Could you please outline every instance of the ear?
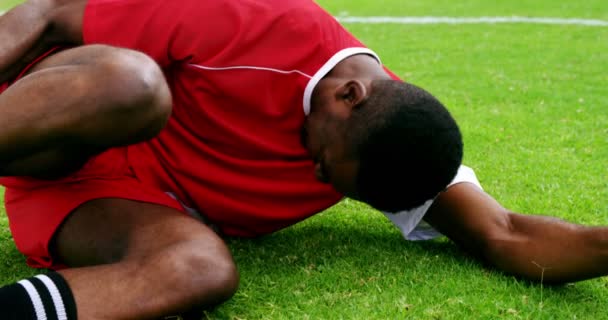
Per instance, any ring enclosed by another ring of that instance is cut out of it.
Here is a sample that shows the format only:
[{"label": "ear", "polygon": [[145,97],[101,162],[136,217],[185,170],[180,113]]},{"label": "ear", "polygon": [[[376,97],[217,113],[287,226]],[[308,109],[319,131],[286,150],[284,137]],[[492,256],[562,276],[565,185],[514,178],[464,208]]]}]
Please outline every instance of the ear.
[{"label": "ear", "polygon": [[343,101],[348,107],[352,108],[356,106],[362,102],[367,98],[367,89],[365,85],[361,81],[357,80],[349,80],[340,87],[337,93],[339,100]]}]

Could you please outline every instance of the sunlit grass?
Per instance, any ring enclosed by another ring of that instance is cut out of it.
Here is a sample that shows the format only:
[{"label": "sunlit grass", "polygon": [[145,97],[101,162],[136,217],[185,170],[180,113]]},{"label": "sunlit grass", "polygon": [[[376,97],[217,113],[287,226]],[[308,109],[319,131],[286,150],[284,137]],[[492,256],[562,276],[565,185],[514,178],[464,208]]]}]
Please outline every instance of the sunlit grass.
[{"label": "sunlit grass", "polygon": [[[465,139],[465,162],[475,169],[485,189],[507,207],[519,212],[549,214],[580,223],[608,225],[608,62],[608,27],[555,26],[522,24],[518,25],[346,25],[351,31],[379,53],[384,63],[405,79],[428,89],[447,105],[460,123]],[[233,299],[207,315],[213,319],[600,319],[608,319],[608,277],[558,287],[550,287],[527,283],[486,268],[462,253],[455,245],[444,239],[421,243],[406,242],[381,214],[353,201],[346,201],[320,215],[273,235],[254,240],[228,240],[242,275],[241,288]],[[510,15],[597,18],[608,19],[608,2],[598,0],[578,2],[566,1],[452,2],[443,0],[406,2],[401,0],[365,1],[320,1],[335,14],[367,15],[506,16]],[[0,281],[8,283],[37,272],[27,268],[11,240],[5,217],[0,220]],[[12,1],[2,0],[6,8]]]}]

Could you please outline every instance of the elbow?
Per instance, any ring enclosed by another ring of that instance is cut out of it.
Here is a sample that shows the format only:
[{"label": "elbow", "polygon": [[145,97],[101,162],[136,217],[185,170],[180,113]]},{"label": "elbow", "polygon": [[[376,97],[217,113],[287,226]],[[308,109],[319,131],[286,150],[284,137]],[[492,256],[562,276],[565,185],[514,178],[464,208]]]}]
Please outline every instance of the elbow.
[{"label": "elbow", "polygon": [[526,231],[525,226],[518,226],[518,218],[522,215],[506,212],[503,223],[499,224],[490,232],[484,235],[482,250],[483,259],[492,267],[506,274],[527,280],[549,284],[560,284],[564,282],[554,268],[548,265],[547,255],[541,244],[534,240]]},{"label": "elbow", "polygon": [[43,17],[47,22],[47,44],[58,45],[80,45],[84,43],[82,27],[84,11],[87,1],[59,0],[44,0],[40,1],[36,1],[35,5],[44,13]]},{"label": "elbow", "polygon": [[516,236],[518,235],[513,224],[511,213],[504,208],[500,214],[496,214],[492,224],[488,227],[484,228],[483,232],[480,232],[478,242],[479,249],[478,251],[485,260],[492,265],[500,268],[505,258],[513,256],[517,249],[521,244],[517,245],[523,240]]},{"label": "elbow", "polygon": [[529,254],[534,244],[524,233],[518,232],[513,222],[513,214],[505,210],[505,214],[501,215],[501,221],[499,221],[490,229],[482,235],[480,249],[483,260],[492,267],[497,269],[504,273],[532,280],[538,280],[543,275],[533,268],[535,261]]}]

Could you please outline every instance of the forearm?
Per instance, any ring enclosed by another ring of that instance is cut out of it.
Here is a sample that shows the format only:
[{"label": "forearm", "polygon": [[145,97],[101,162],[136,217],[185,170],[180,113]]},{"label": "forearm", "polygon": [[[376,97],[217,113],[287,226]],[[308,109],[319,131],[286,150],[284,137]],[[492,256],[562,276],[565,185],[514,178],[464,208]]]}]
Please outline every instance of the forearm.
[{"label": "forearm", "polygon": [[548,217],[514,214],[509,214],[509,219],[511,232],[508,236],[489,239],[484,255],[488,261],[503,271],[534,280],[550,283],[557,283],[577,281],[600,276],[608,274],[608,227],[586,227],[568,223],[560,220]]},{"label": "forearm", "polygon": [[508,211],[490,196],[472,184],[462,183],[451,187],[438,197],[424,217],[427,222],[471,253],[482,258],[500,270],[522,277],[539,281],[556,283],[576,281],[604,275],[608,275],[608,227],[585,227],[565,222],[551,217],[515,214]]},{"label": "forearm", "polygon": [[39,44],[44,34],[50,28],[49,14],[53,5],[50,0],[31,0],[14,8],[0,17],[0,82],[4,78],[11,68],[14,65],[35,47]]},{"label": "forearm", "polygon": [[68,46],[82,45],[82,27],[83,13],[87,0],[30,0],[16,7],[0,17],[0,83],[7,81],[13,77],[30,63],[56,45]]}]

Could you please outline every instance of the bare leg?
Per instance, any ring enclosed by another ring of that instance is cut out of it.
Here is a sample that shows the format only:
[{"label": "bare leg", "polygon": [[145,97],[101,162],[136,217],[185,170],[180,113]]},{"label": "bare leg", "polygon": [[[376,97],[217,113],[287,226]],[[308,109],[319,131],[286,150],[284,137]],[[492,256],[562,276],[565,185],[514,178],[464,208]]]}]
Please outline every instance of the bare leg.
[{"label": "bare leg", "polygon": [[152,319],[186,311],[196,306],[201,307],[214,305],[228,299],[236,290],[238,279],[236,268],[229,252],[222,240],[205,225],[173,209],[155,205],[117,199],[102,199],[89,202],[72,213],[58,232],[52,248],[58,258],[74,268],[60,271],[71,287],[76,301],[79,319]]},{"label": "bare leg", "polygon": [[161,130],[170,114],[171,100],[169,89],[159,68],[149,57],[134,51],[98,45],[75,48],[60,52],[43,60],[25,77],[15,83],[0,95],[0,175],[23,175],[42,176],[75,168],[91,155],[110,147],[135,143],[152,137]]}]

